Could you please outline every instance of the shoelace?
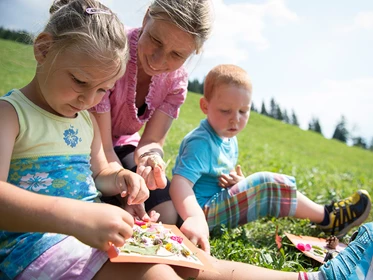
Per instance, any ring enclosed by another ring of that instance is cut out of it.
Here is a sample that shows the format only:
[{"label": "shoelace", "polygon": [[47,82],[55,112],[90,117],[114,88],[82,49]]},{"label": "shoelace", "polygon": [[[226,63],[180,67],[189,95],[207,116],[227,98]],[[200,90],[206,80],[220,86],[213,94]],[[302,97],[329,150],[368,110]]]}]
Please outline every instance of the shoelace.
[{"label": "shoelace", "polygon": [[[333,224],[332,231],[332,235],[335,235],[335,232],[337,220],[339,221],[338,230],[340,231],[344,228],[345,223],[353,219],[353,212],[350,206],[352,204],[352,200],[350,198],[346,198],[346,199],[339,202],[336,202],[331,205],[334,205],[333,210],[334,215],[335,213],[335,218]],[[336,207],[334,206],[337,205]]]}]

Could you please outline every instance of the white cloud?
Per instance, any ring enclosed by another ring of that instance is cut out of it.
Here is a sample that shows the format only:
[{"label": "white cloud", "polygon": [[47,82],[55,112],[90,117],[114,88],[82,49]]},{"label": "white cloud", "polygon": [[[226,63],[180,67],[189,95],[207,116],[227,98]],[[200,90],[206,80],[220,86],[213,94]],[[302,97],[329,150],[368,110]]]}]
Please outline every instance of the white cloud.
[{"label": "white cloud", "polygon": [[373,11],[367,11],[363,12],[360,12],[355,18],[354,24],[355,28],[369,29],[373,29]]},{"label": "white cloud", "polygon": [[298,16],[287,8],[283,0],[275,0],[269,1],[263,4],[253,4],[243,3],[227,5],[222,0],[213,0],[215,18],[213,30],[211,37],[205,44],[203,58],[197,58],[198,62],[190,63],[194,66],[189,67],[192,76],[201,78],[214,66],[218,63],[223,63],[242,64],[250,58],[250,48],[260,51],[270,48],[270,44],[268,40],[264,35],[264,31],[271,21],[276,25],[281,25],[299,20]]},{"label": "white cloud", "polygon": [[321,83],[320,90],[309,92],[305,92],[300,96],[290,96],[285,98],[281,98],[280,104],[294,104],[294,109],[303,129],[308,129],[308,124],[312,117],[317,117],[320,121],[324,136],[330,139],[337,124],[341,119],[342,115],[346,117],[348,128],[351,133],[355,136],[361,136],[365,138],[370,142],[372,134],[373,112],[371,108],[373,103],[373,77],[340,81],[334,80],[326,80]]},{"label": "white cloud", "polygon": [[347,26],[341,28],[341,31],[345,32],[349,32],[357,30],[361,30],[361,29],[365,30],[369,30],[373,29],[373,11],[364,11],[360,12],[355,16],[351,25]]}]

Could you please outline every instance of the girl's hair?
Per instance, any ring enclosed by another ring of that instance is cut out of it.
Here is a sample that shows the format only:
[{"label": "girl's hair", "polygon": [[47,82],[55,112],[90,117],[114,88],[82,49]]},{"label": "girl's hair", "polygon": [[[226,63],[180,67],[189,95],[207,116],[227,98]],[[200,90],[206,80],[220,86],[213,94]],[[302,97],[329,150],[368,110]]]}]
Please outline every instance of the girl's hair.
[{"label": "girl's hair", "polygon": [[44,30],[52,35],[54,40],[53,44],[51,48],[58,54],[67,48],[87,54],[103,62],[118,61],[118,69],[117,73],[124,72],[128,58],[128,48],[127,39],[123,25],[115,14],[108,8],[96,0],[55,0],[50,8],[50,18]]},{"label": "girl's hair", "polygon": [[211,0],[153,0],[149,7],[149,14],[153,19],[170,20],[177,26],[188,33],[192,34],[195,39],[196,45],[196,53],[199,54],[204,43],[209,37],[212,27],[212,13]]}]

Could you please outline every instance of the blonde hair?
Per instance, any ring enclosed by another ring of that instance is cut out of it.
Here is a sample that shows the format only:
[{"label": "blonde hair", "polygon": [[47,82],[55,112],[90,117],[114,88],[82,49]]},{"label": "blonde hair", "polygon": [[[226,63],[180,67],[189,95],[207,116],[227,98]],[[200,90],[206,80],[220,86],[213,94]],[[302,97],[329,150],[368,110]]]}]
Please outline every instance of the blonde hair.
[{"label": "blonde hair", "polygon": [[240,67],[235,65],[229,64],[222,64],[215,67],[211,70],[209,72],[205,79],[204,84],[204,97],[208,100],[210,100],[213,94],[215,88],[222,85],[232,85],[243,88],[247,90],[252,94],[252,86],[251,81],[246,71]]},{"label": "blonde hair", "polygon": [[149,14],[153,19],[166,20],[170,20],[178,27],[182,30],[194,36],[196,46],[196,54],[200,53],[205,42],[210,37],[212,26],[212,13],[211,0],[153,0],[149,7]]},{"label": "blonde hair", "polygon": [[67,48],[87,54],[105,63],[117,61],[118,65],[117,73],[124,73],[129,54],[127,39],[123,25],[115,14],[108,8],[96,0],[55,0],[50,8],[50,18],[43,32],[50,33],[53,37],[53,43],[51,50],[58,54]]}]

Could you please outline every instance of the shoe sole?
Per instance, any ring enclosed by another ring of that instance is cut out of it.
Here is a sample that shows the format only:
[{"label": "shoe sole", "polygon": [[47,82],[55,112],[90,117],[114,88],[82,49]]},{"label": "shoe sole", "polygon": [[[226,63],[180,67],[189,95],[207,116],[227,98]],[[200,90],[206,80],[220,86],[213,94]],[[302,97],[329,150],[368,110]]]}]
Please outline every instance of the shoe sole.
[{"label": "shoe sole", "polygon": [[347,227],[340,231],[336,236],[337,238],[341,238],[345,235],[346,235],[349,230],[354,227],[357,226],[361,225],[367,218],[369,216],[372,204],[371,200],[368,198],[370,198],[369,194],[361,193],[367,196],[368,200],[369,203],[368,203],[367,207],[362,215],[356,220]]}]

